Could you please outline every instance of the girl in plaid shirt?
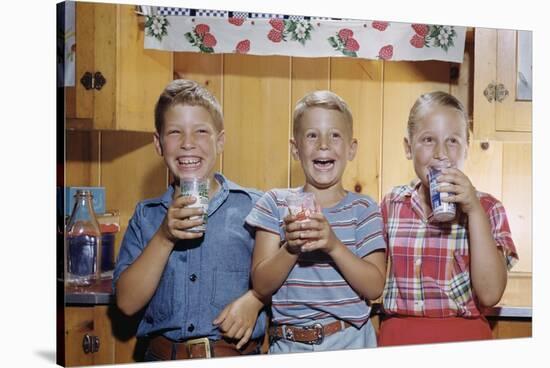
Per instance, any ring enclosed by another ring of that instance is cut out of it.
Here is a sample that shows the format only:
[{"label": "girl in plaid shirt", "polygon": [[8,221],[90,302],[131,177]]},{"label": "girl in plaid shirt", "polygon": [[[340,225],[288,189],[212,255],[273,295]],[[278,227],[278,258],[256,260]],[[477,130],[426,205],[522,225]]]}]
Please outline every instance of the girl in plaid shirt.
[{"label": "girl in plaid shirt", "polygon": [[[420,96],[411,109],[404,144],[406,156],[412,162],[419,181],[415,184],[396,187],[382,199],[381,210],[385,225],[385,236],[388,243],[390,262],[383,298],[383,304],[386,315],[380,326],[379,346],[488,339],[492,337],[490,326],[482,313],[483,308],[495,305],[500,299],[507,283],[507,272],[518,259],[503,204],[491,195],[477,191],[469,179],[462,171],[467,155],[469,141],[468,116],[459,100],[445,92],[434,92]],[[443,167],[438,191],[451,193],[444,201],[456,203],[457,216],[449,222],[437,222],[433,219],[427,174],[430,167]]]}]

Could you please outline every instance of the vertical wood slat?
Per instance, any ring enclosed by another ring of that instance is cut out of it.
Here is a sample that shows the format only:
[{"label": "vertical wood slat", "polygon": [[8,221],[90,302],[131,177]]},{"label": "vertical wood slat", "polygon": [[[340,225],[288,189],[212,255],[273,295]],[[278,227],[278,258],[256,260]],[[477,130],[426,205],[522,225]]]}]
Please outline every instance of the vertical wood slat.
[{"label": "vertical wood slat", "polygon": [[530,132],[532,124],[532,105],[531,101],[516,101],[518,72],[517,67],[517,35],[518,31],[512,30],[497,30],[497,63],[496,70],[498,83],[502,83],[509,92],[509,95],[501,102],[495,102],[495,129],[498,131],[510,131],[514,132],[519,131]]},{"label": "vertical wood slat", "polygon": [[116,129],[150,132],[154,132],[154,107],[158,97],[166,85],[173,77],[173,53],[164,51],[144,49],[144,28],[138,23],[140,16],[136,14],[134,5],[116,5],[117,33],[117,47],[110,45],[113,54],[116,50],[116,73],[112,73],[116,78],[116,105]]},{"label": "vertical wood slat", "polygon": [[67,131],[65,137],[66,152],[65,169],[65,186],[99,186],[100,182],[99,175],[99,168],[100,164],[99,151],[100,132],[94,131]]},{"label": "vertical wood slat", "polygon": [[[178,52],[174,54],[174,79],[188,79],[196,81],[206,87],[216,98],[223,108],[223,55],[219,54],[207,54],[187,52]],[[216,171],[222,171],[222,162],[223,152],[221,156],[217,158],[216,167]]]},{"label": "vertical wood slat", "polygon": [[[471,182],[477,190],[491,194],[497,199],[502,200],[502,187],[503,175],[502,171],[503,163],[503,153],[502,142],[494,141],[484,142],[473,140],[470,145],[464,169],[464,173],[468,176]],[[481,143],[488,143],[488,147],[485,151],[481,147]]]},{"label": "vertical wood slat", "polygon": [[94,33],[95,29],[95,5],[92,3],[78,2],[75,5],[75,29],[76,33],[75,42],[78,52],[75,52],[75,87],[66,88],[70,90],[69,95],[67,117],[74,118],[86,118],[90,119],[94,117],[94,95],[93,90],[86,90],[80,82],[80,78],[87,72],[93,73],[95,66],[95,52],[94,41],[95,37]]},{"label": "vertical wood slat", "polygon": [[82,346],[83,337],[86,333],[90,334],[94,334],[94,307],[66,307],[64,312],[65,316],[65,362],[66,366],[74,366],[93,365],[93,354],[84,354]]},{"label": "vertical wood slat", "polygon": [[167,170],[162,158],[158,156],[154,148],[152,133],[124,132],[104,132],[102,139],[101,156],[102,160],[101,169],[102,185],[106,187],[106,205],[108,209],[119,209],[121,230],[117,235],[115,245],[115,255],[117,255],[123,235],[126,230],[128,222],[138,202],[145,199],[160,196],[167,188]]},{"label": "vertical wood slat", "polygon": [[290,58],[277,56],[267,58],[258,56],[226,55],[224,59],[224,87],[223,91],[226,133],[226,140],[223,170],[228,177],[245,186],[258,188],[264,190],[279,187],[287,187],[289,183],[288,167],[289,163],[289,152],[288,148],[290,115],[289,111],[290,89]]},{"label": "vertical wood slat", "polygon": [[111,364],[115,363],[115,340],[111,330],[111,324],[108,313],[109,305],[97,305],[93,307],[94,323],[94,335],[98,337],[100,342],[99,350],[93,354],[94,365],[105,364]]},{"label": "vertical wood slat", "polygon": [[380,197],[380,178],[381,166],[380,157],[383,101],[382,88],[382,61],[374,61],[346,58],[333,58],[331,70],[331,89],[346,101],[352,112],[354,121],[354,135],[358,140],[358,147],[356,157],[352,162],[348,162],[343,178],[344,188],[351,191],[357,191],[370,196],[377,202]]},{"label": "vertical wood slat", "polygon": [[407,122],[410,109],[416,100],[421,94],[438,90],[449,92],[450,88],[449,83],[449,63],[432,61],[424,62],[385,62],[383,95],[384,103],[382,137],[382,196],[390,191],[393,186],[407,184],[416,177],[412,162],[406,159],[403,142],[406,132]]},{"label": "vertical wood slat", "polygon": [[[292,137],[292,116],[297,102],[308,93],[317,90],[325,90],[329,89],[330,65],[330,58],[301,58],[293,57],[291,60],[292,64],[291,83],[290,114],[290,124],[289,128]],[[300,162],[295,160],[290,156],[290,187],[297,187],[305,184],[305,177]],[[287,145],[290,153],[290,144]]]},{"label": "vertical wood slat", "polygon": [[475,107],[473,113],[473,121],[474,135],[475,139],[484,140],[492,139],[494,137],[495,123],[495,102],[489,102],[483,93],[490,83],[495,83],[497,79],[496,69],[497,57],[496,41],[497,37],[495,29],[475,28],[475,57],[473,101]]},{"label": "vertical wood slat", "polygon": [[532,189],[532,145],[529,143],[505,143],[503,146],[503,163],[502,178],[503,182],[502,201],[506,211],[512,234],[520,259],[512,270],[515,272],[531,272],[532,268]]}]

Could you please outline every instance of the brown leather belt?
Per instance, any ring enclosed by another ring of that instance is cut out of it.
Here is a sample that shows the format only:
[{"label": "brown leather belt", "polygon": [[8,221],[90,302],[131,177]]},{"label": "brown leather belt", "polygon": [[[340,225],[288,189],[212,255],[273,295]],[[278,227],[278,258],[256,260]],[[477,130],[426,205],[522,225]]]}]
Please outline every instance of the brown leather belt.
[{"label": "brown leather belt", "polygon": [[308,326],[301,327],[289,325],[270,326],[269,331],[270,338],[282,338],[287,340],[309,344],[313,345],[322,343],[324,338],[353,325],[344,321],[338,320],[325,325],[318,323]]},{"label": "brown leather belt", "polygon": [[251,354],[258,346],[258,341],[252,340],[247,343],[244,347],[238,350],[235,345],[224,340],[210,340],[206,337],[187,340],[182,342],[175,342],[162,336],[158,336],[151,339],[149,345],[150,352],[160,359],[165,360],[191,359],[216,357],[237,356]]}]

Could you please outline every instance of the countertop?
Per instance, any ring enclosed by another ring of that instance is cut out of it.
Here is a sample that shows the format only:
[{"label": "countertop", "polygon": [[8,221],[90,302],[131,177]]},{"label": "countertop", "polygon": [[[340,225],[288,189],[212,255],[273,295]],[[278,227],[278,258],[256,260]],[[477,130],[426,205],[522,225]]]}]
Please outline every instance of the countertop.
[{"label": "countertop", "polygon": [[[115,304],[115,297],[112,288],[112,279],[102,279],[99,283],[88,287],[65,287],[65,303],[70,306],[95,305],[100,305]],[[519,303],[510,303],[511,299],[505,295],[499,305],[485,309],[485,316],[490,317],[519,318],[532,318],[532,309],[531,305],[516,305]],[[380,313],[380,303],[374,303],[373,306],[374,313]]]}]

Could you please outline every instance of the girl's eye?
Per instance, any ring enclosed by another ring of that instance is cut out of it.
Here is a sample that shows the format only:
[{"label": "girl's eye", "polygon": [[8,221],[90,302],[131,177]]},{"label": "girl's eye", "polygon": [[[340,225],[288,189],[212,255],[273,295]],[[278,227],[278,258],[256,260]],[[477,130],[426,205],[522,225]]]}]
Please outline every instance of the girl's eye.
[{"label": "girl's eye", "polygon": [[425,143],[431,143],[433,142],[433,138],[428,136],[426,137],[425,137],[421,140]]},{"label": "girl's eye", "polygon": [[453,144],[457,144],[458,142],[459,141],[455,138],[451,138],[450,137],[449,142]]},{"label": "girl's eye", "polygon": [[205,129],[198,129],[198,133],[203,134],[205,134],[209,132]]},{"label": "girl's eye", "polygon": [[333,133],[332,132],[331,137],[337,139],[335,138],[340,138],[341,135],[338,133]]},{"label": "girl's eye", "polygon": [[317,137],[316,133],[310,132],[311,133],[307,133],[306,136],[308,138],[312,138],[312,139]]},{"label": "girl's eye", "polygon": [[177,134],[180,132],[176,130],[171,130],[167,132],[168,135],[172,135]]}]

